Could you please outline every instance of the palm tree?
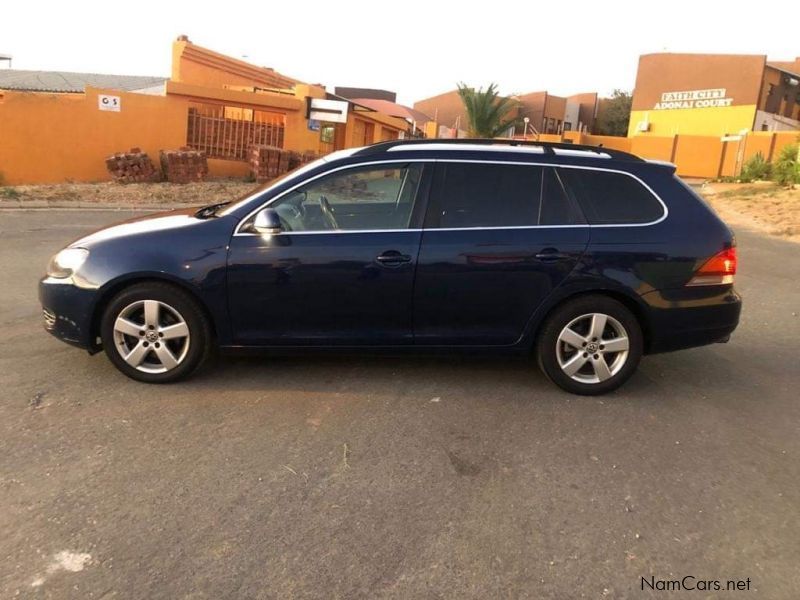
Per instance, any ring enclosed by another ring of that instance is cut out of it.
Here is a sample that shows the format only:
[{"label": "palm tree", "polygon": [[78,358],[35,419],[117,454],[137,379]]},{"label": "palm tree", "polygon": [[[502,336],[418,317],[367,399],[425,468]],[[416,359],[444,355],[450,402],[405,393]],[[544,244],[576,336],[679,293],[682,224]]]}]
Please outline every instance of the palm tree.
[{"label": "palm tree", "polygon": [[516,101],[511,98],[499,96],[496,85],[492,82],[484,92],[483,87],[476,89],[467,86],[463,83],[458,83],[458,92],[466,110],[468,122],[468,132],[470,137],[493,138],[507,131],[515,122],[517,118],[506,118],[508,114],[516,105]]}]

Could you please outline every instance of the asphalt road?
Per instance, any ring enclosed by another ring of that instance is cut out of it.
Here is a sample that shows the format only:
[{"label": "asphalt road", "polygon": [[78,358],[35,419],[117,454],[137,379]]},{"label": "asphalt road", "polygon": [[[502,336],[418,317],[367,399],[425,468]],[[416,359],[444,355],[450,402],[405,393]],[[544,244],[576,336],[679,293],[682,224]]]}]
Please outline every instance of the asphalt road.
[{"label": "asphalt road", "polygon": [[0,220],[0,598],[554,598],[630,598],[671,596],[668,592],[641,592],[641,577],[750,580],[750,592],[686,592],[678,597],[795,599],[800,597],[800,343],[800,246],[741,231],[738,287],[746,298],[742,322],[729,344],[644,358],[637,375],[620,392],[601,398],[571,397],[555,389],[528,361],[484,358],[224,358],[212,371],[177,386],[145,386],[126,379],[101,355],[91,357],[50,337],[42,328],[35,284],[50,255],[79,234],[126,217],[127,212],[1,211]]}]

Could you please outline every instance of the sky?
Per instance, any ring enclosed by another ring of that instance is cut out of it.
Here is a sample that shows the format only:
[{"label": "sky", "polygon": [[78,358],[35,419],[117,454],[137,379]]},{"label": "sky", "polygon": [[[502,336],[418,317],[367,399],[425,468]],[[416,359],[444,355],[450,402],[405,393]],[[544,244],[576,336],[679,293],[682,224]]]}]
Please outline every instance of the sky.
[{"label": "sky", "polygon": [[478,2],[328,0],[191,2],[179,0],[94,1],[6,0],[0,14],[0,54],[12,54],[15,69],[52,70],[120,74],[170,76],[171,42],[183,33],[198,45],[263,66],[268,66],[299,80],[326,85],[331,92],[335,86],[371,87],[396,91],[400,102],[405,104],[454,89],[459,81],[478,87],[495,82],[503,95],[545,90],[560,96],[592,90],[606,96],[616,88],[633,90],[639,54],[658,52],[765,54],[776,60],[791,60],[800,54],[800,5],[795,1],[772,1],[762,10],[753,2],[709,0],[522,2]]}]

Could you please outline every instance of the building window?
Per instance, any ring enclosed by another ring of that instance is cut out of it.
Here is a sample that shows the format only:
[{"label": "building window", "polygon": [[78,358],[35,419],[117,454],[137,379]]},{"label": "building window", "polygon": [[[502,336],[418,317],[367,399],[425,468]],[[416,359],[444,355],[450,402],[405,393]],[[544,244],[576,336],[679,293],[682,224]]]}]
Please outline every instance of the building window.
[{"label": "building window", "polygon": [[251,145],[266,145],[283,148],[286,118],[285,114],[259,110],[241,106],[228,106],[206,103],[190,103],[188,112],[187,147],[204,152],[210,158],[245,161],[248,157],[248,150]]}]

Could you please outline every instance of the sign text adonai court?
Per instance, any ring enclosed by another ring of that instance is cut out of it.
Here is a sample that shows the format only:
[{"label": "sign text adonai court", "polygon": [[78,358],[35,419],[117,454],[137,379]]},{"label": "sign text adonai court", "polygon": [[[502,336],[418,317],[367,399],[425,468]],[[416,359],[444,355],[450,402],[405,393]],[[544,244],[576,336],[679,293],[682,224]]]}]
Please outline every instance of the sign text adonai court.
[{"label": "sign text adonai court", "polygon": [[726,88],[712,89],[671,92],[664,92],[661,96],[661,101],[655,104],[654,110],[673,109],[708,108],[713,107],[730,107],[734,99],[726,96]]}]

